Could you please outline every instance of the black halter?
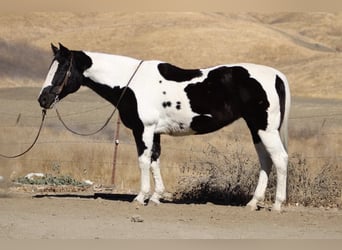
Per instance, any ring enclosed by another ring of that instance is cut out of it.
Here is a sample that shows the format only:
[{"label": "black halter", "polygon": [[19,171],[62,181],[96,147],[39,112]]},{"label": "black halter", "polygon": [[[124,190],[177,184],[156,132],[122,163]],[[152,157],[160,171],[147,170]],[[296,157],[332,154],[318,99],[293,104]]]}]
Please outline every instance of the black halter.
[{"label": "black halter", "polygon": [[73,60],[73,55],[71,54],[70,64],[67,71],[61,84],[55,87],[57,90],[55,92],[55,100],[53,104],[52,103],[52,108],[59,100],[59,96],[62,91],[64,88],[68,83],[68,81],[71,75],[71,71]]},{"label": "black halter", "polygon": [[56,93],[57,96],[61,93],[63,89],[68,83],[68,81],[71,75],[71,71],[73,60],[73,55],[71,55],[70,64],[67,71],[61,84],[60,84],[58,89]]}]

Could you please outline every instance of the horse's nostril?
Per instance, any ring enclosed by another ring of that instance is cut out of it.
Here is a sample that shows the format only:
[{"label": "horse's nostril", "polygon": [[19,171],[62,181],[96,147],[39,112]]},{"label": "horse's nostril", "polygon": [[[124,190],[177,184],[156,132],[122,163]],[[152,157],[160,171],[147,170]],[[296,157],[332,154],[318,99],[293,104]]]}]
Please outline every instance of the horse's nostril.
[{"label": "horse's nostril", "polygon": [[47,98],[42,96],[38,98],[40,99],[38,100],[40,104],[40,106],[45,108],[47,103]]}]

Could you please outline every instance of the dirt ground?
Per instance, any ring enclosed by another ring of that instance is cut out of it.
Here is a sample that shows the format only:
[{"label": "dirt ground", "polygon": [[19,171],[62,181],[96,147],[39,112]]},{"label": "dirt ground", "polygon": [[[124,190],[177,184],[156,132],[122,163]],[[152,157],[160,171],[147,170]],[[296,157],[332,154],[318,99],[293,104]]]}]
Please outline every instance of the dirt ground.
[{"label": "dirt ground", "polygon": [[263,210],[252,212],[243,207],[225,206],[210,204],[177,204],[170,202],[162,204],[158,206],[150,204],[146,206],[139,206],[131,201],[134,197],[130,195],[122,195],[98,193],[39,194],[24,192],[9,192],[1,194],[0,203],[0,239],[165,239],[221,239],[225,238],[242,239],[248,238],[253,239],[342,239],[342,211],[337,209],[310,208],[296,207],[286,207],[281,214]]}]

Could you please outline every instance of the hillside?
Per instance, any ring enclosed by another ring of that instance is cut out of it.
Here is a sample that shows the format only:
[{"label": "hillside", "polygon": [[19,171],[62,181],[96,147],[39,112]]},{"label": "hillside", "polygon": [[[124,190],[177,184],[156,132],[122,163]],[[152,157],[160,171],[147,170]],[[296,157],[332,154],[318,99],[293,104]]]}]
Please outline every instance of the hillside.
[{"label": "hillside", "polygon": [[50,63],[50,42],[61,42],[68,48],[120,54],[143,59],[161,59],[186,68],[205,67],[217,64],[240,62],[251,62],[269,65],[278,68],[289,77],[293,96],[336,98],[342,98],[341,80],[342,76],[342,13],[271,13],[267,14],[255,13],[199,13],[177,12],[111,13],[67,13],[42,12],[22,15],[0,15],[0,87],[29,86],[37,87],[41,85]]}]

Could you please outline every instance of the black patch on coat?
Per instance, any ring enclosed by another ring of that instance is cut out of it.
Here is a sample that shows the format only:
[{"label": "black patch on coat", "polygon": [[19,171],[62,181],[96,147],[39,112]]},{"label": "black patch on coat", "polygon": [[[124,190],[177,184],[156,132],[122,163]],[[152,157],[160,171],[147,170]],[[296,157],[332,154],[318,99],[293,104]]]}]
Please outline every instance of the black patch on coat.
[{"label": "black patch on coat", "polygon": [[90,57],[86,55],[83,51],[74,51],[73,53],[74,59],[73,63],[79,71],[83,73],[84,71],[92,66],[92,61]]},{"label": "black patch on coat", "polygon": [[151,158],[151,162],[156,161],[159,159],[161,153],[160,138],[160,134],[154,134],[153,141],[152,151]]},{"label": "black patch on coat", "polygon": [[198,69],[182,69],[168,63],[161,63],[158,65],[158,69],[160,73],[166,80],[180,82],[188,81],[194,78],[202,76],[202,72]]},{"label": "black patch on coat", "polygon": [[267,109],[269,105],[265,92],[259,82],[249,76],[248,72],[245,68],[237,66],[233,67],[227,67],[223,66],[215,69],[208,73],[207,77],[204,81],[188,85],[185,90],[190,101],[191,109],[200,115],[194,117],[190,125],[191,128],[199,134],[212,132],[229,124],[241,117],[245,119],[251,131],[255,144],[260,139],[256,132],[260,129],[265,129],[267,126]]},{"label": "black patch on coat", "polygon": [[267,128],[268,122],[267,123],[268,115],[267,110],[270,105],[265,91],[259,82],[253,78],[251,78],[247,70],[242,67],[237,67],[235,70],[234,79],[237,83],[239,90],[239,94],[241,101],[241,112],[242,116],[246,122],[251,132],[253,140],[255,144],[260,142],[261,140],[258,134],[258,130],[264,130]]},{"label": "black patch on coat", "polygon": [[59,50],[55,55],[55,59],[59,62],[59,66],[56,73],[55,78],[53,81],[54,84],[58,83],[61,84],[65,76],[71,62],[71,57],[72,59],[71,75],[68,79],[59,96],[60,101],[66,96],[77,91],[80,87],[80,83],[83,82],[83,72],[87,69],[91,67],[92,61],[90,57],[86,55],[83,51],[75,51],[63,52],[63,50]]},{"label": "black patch on coat", "polygon": [[285,102],[286,94],[285,87],[284,83],[281,78],[277,75],[276,77],[276,81],[275,85],[276,89],[279,99],[280,111],[281,115],[280,124],[278,129],[280,129],[281,126],[284,118],[285,106]]},{"label": "black patch on coat", "polygon": [[165,102],[163,102],[162,105],[164,108],[171,107],[172,105],[173,104],[169,101]]},{"label": "black patch on coat", "polygon": [[[137,101],[133,91],[128,87],[125,93],[118,106],[120,117],[124,125],[132,130],[137,146],[138,156],[141,156],[147,147],[142,139],[142,137],[144,130],[144,125],[139,117],[137,105]],[[123,92],[124,88],[116,87],[112,88],[108,86],[103,84],[97,83],[88,78],[85,78],[84,85],[88,87],[115,106],[117,106],[119,99]]]},{"label": "black patch on coat", "polygon": [[182,102],[178,101],[176,103],[176,109],[179,110],[181,109],[181,103]]}]

